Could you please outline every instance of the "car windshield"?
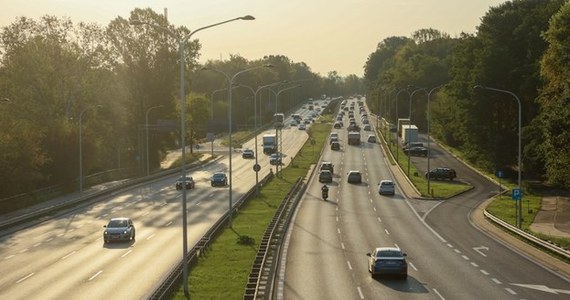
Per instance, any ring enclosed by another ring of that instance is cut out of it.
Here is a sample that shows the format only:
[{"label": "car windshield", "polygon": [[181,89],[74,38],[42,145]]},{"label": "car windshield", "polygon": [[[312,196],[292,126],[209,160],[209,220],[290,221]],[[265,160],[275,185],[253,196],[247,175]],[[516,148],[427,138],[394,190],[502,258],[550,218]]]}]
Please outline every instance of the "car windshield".
[{"label": "car windshield", "polygon": [[382,182],[382,185],[385,186],[390,186],[394,184],[391,182]]},{"label": "car windshield", "polygon": [[112,220],[108,223],[107,227],[110,228],[123,228],[129,226],[126,224],[128,224],[127,220]]},{"label": "car windshield", "polygon": [[400,251],[394,250],[382,250],[377,252],[376,257],[380,258],[381,257],[403,257],[402,253]]},{"label": "car windshield", "polygon": [[215,173],[213,176],[214,179],[221,179],[225,177],[225,174],[221,173]]},{"label": "car windshield", "polygon": [[181,177],[177,180],[182,181],[187,181],[192,180],[192,177]]}]

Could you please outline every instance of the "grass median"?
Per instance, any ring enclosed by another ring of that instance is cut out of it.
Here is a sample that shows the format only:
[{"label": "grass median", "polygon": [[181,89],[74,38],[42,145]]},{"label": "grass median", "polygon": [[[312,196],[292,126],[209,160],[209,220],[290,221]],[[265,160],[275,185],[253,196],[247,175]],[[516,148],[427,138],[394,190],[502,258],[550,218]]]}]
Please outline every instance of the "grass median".
[{"label": "grass median", "polygon": [[[312,165],[318,162],[322,148],[330,131],[331,125],[326,123],[314,123],[308,131],[310,137],[296,156],[291,160],[291,164],[282,170],[282,177],[275,177],[260,189],[259,197],[254,196],[245,203],[234,218],[232,228],[226,228],[199,258],[197,264],[189,271],[189,283],[190,297],[194,299],[242,299],[249,274],[258,249],[259,243],[276,210],[297,179],[306,175]],[[172,297],[176,299],[185,299],[182,288]]]}]

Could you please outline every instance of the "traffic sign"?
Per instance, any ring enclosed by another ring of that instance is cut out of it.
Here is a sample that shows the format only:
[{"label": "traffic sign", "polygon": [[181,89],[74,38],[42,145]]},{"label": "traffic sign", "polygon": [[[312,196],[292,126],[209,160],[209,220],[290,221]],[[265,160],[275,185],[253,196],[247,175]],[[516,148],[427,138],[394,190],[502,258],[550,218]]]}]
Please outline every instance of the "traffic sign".
[{"label": "traffic sign", "polygon": [[520,201],[522,198],[522,192],[520,188],[514,188],[516,189],[512,189],[512,200],[515,200]]},{"label": "traffic sign", "polygon": [[499,171],[496,172],[496,177],[500,178],[504,178],[504,172],[499,170]]}]

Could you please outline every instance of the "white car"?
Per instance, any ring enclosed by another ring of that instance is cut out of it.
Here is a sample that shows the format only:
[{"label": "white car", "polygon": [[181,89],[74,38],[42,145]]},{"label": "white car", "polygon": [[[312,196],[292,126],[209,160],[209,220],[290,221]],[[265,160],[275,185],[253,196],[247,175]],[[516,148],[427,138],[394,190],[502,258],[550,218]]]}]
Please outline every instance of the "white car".
[{"label": "white car", "polygon": [[395,193],[395,185],[393,181],[389,180],[381,180],[379,184],[378,191],[379,194],[382,195],[386,194],[390,195],[394,195]]}]

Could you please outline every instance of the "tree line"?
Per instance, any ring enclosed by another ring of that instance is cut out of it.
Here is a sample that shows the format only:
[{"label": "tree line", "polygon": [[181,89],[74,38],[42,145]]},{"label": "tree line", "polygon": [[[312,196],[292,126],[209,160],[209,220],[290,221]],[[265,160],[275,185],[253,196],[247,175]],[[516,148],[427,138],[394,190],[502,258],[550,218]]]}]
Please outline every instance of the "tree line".
[{"label": "tree line", "polygon": [[[150,169],[156,169],[167,150],[179,147],[180,100],[178,43],[168,33],[149,26],[131,26],[128,21],[139,20],[167,28],[181,38],[191,32],[188,28],[171,24],[161,15],[150,9],[133,9],[128,18],[118,17],[105,26],[82,22],[75,24],[70,19],[51,16],[44,16],[36,20],[21,16],[0,31],[0,199],[46,186],[60,186],[67,190],[77,190],[80,159],[86,175],[118,169],[128,170],[131,175],[145,175],[147,119],[149,132],[148,144]],[[343,95],[364,92],[362,80],[354,74],[341,78],[335,70],[325,76],[315,73],[305,62],[295,62],[284,55],[268,55],[257,60],[249,60],[234,54],[227,60],[210,60],[204,66],[232,75],[244,69],[271,64],[272,68],[261,68],[239,75],[238,85],[233,90],[232,117],[236,130],[253,130],[254,104],[252,88],[275,83],[271,91],[263,90],[258,94],[259,122],[263,124],[269,122],[275,110],[286,112],[309,98],[319,98],[322,94]],[[198,38],[187,42],[184,62],[186,99],[186,140],[191,144],[205,137],[208,132],[217,134],[227,132],[228,122],[227,84],[224,76],[205,70],[198,62],[201,46]],[[274,94],[291,86],[295,87],[280,94],[277,102]]]},{"label": "tree line", "polygon": [[541,180],[568,189],[570,185],[570,57],[570,3],[563,0],[513,0],[489,9],[483,16],[475,34],[462,33],[457,38],[432,28],[416,30],[410,37],[394,36],[382,40],[366,61],[364,78],[368,96],[368,105],[393,122],[398,118],[407,118],[409,111],[409,95],[413,93],[412,106],[412,122],[426,133],[427,127],[427,92],[433,91],[430,98],[430,134],[444,143],[461,150],[469,161],[493,173],[500,170],[516,178],[518,150],[518,105],[515,97],[507,93],[475,88],[475,86],[489,87],[510,92],[519,98],[521,103],[522,151],[522,171],[526,180]]}]

